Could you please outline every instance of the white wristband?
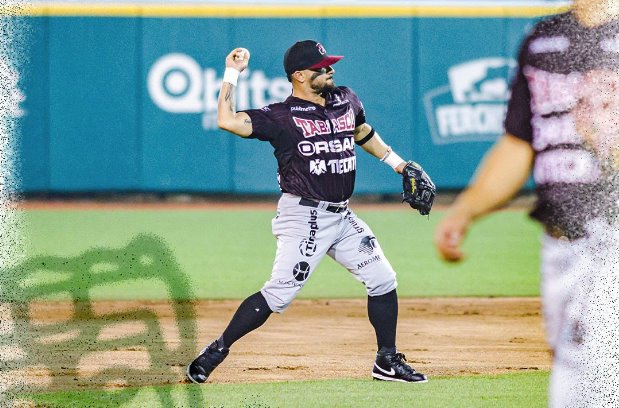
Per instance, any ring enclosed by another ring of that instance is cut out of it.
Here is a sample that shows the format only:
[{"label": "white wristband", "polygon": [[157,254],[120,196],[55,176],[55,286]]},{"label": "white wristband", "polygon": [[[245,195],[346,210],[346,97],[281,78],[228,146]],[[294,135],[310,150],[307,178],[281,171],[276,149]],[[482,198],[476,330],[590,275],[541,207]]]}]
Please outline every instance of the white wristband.
[{"label": "white wristband", "polygon": [[387,152],[385,155],[381,160],[382,161],[391,167],[395,170],[397,166],[404,162],[404,161],[401,157],[391,150],[390,146]]},{"label": "white wristband", "polygon": [[225,70],[223,78],[223,82],[227,82],[235,86],[237,85],[238,78],[241,72],[236,69],[231,67],[227,67]]}]

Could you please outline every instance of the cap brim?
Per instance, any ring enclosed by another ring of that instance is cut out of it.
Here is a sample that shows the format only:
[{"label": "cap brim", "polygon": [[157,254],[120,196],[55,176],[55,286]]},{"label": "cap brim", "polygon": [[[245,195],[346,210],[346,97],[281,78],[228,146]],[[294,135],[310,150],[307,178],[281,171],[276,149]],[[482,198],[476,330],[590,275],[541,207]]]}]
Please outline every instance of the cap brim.
[{"label": "cap brim", "polygon": [[309,69],[315,69],[324,68],[330,66],[334,64],[343,58],[343,56],[326,56],[324,59],[308,68]]}]

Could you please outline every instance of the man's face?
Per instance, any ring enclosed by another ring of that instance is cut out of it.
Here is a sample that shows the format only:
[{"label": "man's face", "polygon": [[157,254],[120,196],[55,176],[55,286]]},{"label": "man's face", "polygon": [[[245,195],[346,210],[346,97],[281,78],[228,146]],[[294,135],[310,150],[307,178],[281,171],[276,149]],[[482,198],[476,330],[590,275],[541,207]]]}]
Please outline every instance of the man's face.
[{"label": "man's face", "polygon": [[331,66],[329,66],[324,68],[307,70],[311,72],[310,79],[310,87],[318,93],[320,94],[335,89],[335,83],[332,77],[335,71]]},{"label": "man's face", "polygon": [[599,8],[608,8],[608,9],[617,7],[617,0],[573,0],[573,7],[588,10],[595,10]]}]

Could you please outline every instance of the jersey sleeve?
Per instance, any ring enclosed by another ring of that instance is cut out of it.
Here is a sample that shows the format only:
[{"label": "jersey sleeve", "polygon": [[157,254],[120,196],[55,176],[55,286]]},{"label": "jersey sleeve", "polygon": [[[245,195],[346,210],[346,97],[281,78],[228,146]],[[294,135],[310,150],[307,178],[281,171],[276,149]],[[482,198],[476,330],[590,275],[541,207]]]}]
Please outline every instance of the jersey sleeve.
[{"label": "jersey sleeve", "polygon": [[342,90],[347,93],[349,99],[353,108],[355,115],[355,128],[367,122],[366,120],[364,107],[358,96],[351,89],[346,87],[342,87]]},{"label": "jersey sleeve", "polygon": [[517,73],[512,82],[510,99],[508,103],[506,116],[504,126],[506,132],[512,135],[528,142],[532,142],[532,128],[531,95],[527,78],[523,73],[523,69],[527,62],[526,56],[528,51],[529,40],[523,42],[522,48],[519,55],[519,61]]},{"label": "jersey sleeve", "polygon": [[274,137],[276,130],[275,123],[272,110],[268,105],[260,109],[255,109],[245,110],[244,112],[248,114],[252,123],[252,134],[247,137],[264,141],[269,141]]}]

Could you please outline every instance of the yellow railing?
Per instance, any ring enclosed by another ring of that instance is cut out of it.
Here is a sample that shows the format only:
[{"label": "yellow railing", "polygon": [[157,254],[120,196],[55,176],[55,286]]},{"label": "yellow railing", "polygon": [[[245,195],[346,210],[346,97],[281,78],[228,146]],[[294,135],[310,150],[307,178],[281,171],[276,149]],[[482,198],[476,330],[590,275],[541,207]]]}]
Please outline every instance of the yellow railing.
[{"label": "yellow railing", "polygon": [[565,6],[457,6],[366,6],[344,5],[305,5],[301,6],[287,5],[265,5],[261,6],[224,4],[180,4],[174,5],[152,4],[110,4],[92,3],[88,4],[62,3],[61,2],[42,5],[32,4],[0,7],[0,15],[41,16],[78,16],[145,17],[163,18],[167,17],[184,18],[304,18],[328,17],[339,18],[383,18],[416,17],[479,18],[490,17],[534,17],[566,11]]}]

